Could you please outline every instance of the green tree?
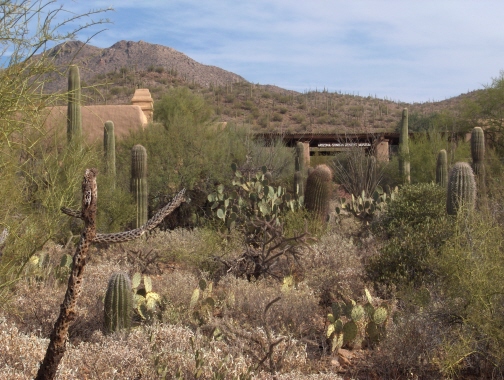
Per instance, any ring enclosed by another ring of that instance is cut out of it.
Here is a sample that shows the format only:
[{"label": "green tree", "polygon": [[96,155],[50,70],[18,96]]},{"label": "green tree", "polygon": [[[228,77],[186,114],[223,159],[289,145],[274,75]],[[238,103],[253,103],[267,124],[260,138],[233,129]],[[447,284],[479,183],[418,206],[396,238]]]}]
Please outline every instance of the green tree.
[{"label": "green tree", "polygon": [[[8,287],[19,278],[23,266],[31,256],[49,240],[54,239],[70,230],[58,208],[74,205],[84,167],[92,161],[94,156],[86,149],[78,152],[64,146],[64,134],[49,135],[44,126],[46,108],[66,98],[66,94],[48,94],[44,92],[45,85],[58,74],[65,75],[67,67],[56,67],[53,54],[49,54],[48,48],[64,41],[75,40],[78,31],[108,21],[100,19],[93,20],[102,10],[93,11],[81,15],[68,13],[70,18],[63,18],[66,13],[64,8],[50,0],[31,1],[27,0],[1,1],[0,58],[2,65],[0,72],[0,169],[2,174],[0,184],[0,229],[8,228],[9,234],[0,262],[0,305],[7,294]],[[70,29],[75,23],[86,20],[85,24],[74,29]]]}]

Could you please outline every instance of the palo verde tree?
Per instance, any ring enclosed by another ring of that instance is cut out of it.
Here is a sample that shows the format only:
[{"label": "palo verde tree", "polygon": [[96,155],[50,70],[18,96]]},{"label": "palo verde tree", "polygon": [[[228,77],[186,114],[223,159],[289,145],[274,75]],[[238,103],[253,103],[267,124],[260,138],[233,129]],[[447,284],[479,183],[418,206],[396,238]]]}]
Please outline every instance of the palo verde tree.
[{"label": "palo verde tree", "polygon": [[44,91],[46,84],[60,75],[66,75],[67,67],[58,67],[49,48],[64,42],[76,39],[79,31],[94,27],[108,21],[100,18],[101,9],[84,14],[67,13],[63,7],[51,0],[6,0],[0,4],[0,102],[0,167],[2,174],[0,185],[0,230],[9,229],[9,234],[0,264],[0,301],[8,294],[8,287],[19,278],[23,266],[31,255],[43,246],[45,242],[61,233],[62,220],[58,210],[65,203],[76,204],[75,185],[79,183],[81,170],[87,163],[84,155],[70,149],[56,150],[44,126],[47,107],[66,100],[66,94],[49,94]]}]

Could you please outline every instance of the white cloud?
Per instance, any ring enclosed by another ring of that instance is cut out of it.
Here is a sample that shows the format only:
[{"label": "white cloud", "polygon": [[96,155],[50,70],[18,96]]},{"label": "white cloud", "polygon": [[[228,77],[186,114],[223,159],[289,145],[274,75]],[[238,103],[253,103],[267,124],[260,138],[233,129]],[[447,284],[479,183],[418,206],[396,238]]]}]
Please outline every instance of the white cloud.
[{"label": "white cloud", "polygon": [[157,43],[172,47],[203,63],[215,65],[237,73],[254,82],[275,84],[298,90],[325,87],[368,94],[373,93],[407,101],[440,99],[478,88],[498,74],[504,59],[504,42],[501,18],[504,13],[504,2],[500,1],[428,0],[417,1],[329,0],[294,1],[290,0],[260,0],[241,2],[229,0],[154,0],[141,3],[130,0],[93,1],[64,4],[80,12],[93,8],[115,7],[115,12],[106,15],[114,22],[91,43],[105,48],[122,39]]}]

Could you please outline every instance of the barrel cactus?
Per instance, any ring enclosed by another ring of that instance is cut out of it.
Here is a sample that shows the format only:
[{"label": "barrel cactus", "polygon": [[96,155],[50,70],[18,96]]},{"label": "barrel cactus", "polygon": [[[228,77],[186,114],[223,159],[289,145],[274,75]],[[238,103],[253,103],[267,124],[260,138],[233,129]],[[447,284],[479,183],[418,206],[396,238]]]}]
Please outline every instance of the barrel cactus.
[{"label": "barrel cactus", "polygon": [[111,120],[104,123],[104,147],[105,169],[107,174],[112,177],[115,177],[116,174],[115,143],[114,124]]},{"label": "barrel cactus", "polygon": [[132,149],[131,176],[131,190],[135,199],[137,212],[136,215],[135,228],[139,228],[147,222],[148,212],[148,198],[147,175],[147,153],[145,148],[141,145],[137,143]]},{"label": "barrel cactus", "polygon": [[308,177],[305,192],[305,205],[306,209],[320,216],[324,221],[327,220],[329,209],[329,203],[331,195],[332,173],[331,169],[326,165],[318,165],[311,173]]},{"label": "barrel cactus", "polygon": [[82,134],[81,100],[81,92],[79,68],[75,65],[71,65],[69,69],[68,84],[68,96],[67,119],[67,139],[69,143],[76,140],[77,141],[81,138]]},{"label": "barrel cactus", "polygon": [[131,282],[127,274],[120,272],[112,275],[109,281],[105,297],[104,306],[105,329],[109,332],[114,332],[131,327],[131,319],[133,307],[133,302]]},{"label": "barrel cactus", "polygon": [[448,181],[447,204],[447,213],[450,215],[455,215],[462,209],[466,209],[470,211],[474,209],[476,198],[476,184],[473,172],[470,165],[465,162],[457,162],[450,171]]},{"label": "barrel cactus", "polygon": [[448,181],[448,167],[447,154],[446,150],[442,149],[443,150],[440,150],[437,157],[436,168],[436,183],[440,185],[441,187],[446,188]]},{"label": "barrel cactus", "polygon": [[410,183],[410,171],[409,148],[408,125],[408,111],[405,107],[402,113],[402,117],[400,133],[399,148],[399,171],[402,179],[404,183]]}]

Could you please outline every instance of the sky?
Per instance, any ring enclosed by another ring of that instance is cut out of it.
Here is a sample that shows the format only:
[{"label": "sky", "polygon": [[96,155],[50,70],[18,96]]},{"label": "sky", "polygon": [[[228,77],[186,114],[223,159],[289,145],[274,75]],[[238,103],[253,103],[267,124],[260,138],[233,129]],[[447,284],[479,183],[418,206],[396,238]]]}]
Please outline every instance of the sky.
[{"label": "sky", "polygon": [[412,103],[442,100],[486,86],[504,70],[504,1],[500,0],[300,0],[153,0],[141,2],[137,0],[58,1],[66,9],[76,13],[111,7],[115,10],[101,14],[112,22],[84,31],[77,36],[82,41],[101,28],[107,28],[92,38],[89,44],[103,48],[109,47],[119,40],[142,41],[171,47],[204,64],[217,66],[240,75],[250,82],[275,85],[300,92],[326,89],[330,91],[383,98]]}]

